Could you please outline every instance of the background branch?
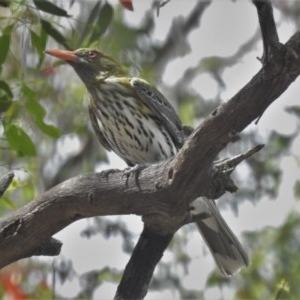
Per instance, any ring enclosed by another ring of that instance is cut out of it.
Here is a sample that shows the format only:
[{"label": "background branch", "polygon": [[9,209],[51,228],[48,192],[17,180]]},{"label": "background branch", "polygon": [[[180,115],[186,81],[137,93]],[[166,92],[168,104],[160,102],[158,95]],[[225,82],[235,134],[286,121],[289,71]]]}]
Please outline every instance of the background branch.
[{"label": "background branch", "polygon": [[180,55],[181,55],[189,49],[187,38],[190,32],[198,27],[200,21],[203,14],[205,10],[210,4],[212,0],[207,0],[203,1],[198,1],[194,8],[191,12],[184,20],[180,19],[176,19],[174,20],[165,42],[163,46],[155,48],[156,54],[156,62],[155,60],[156,67],[155,72],[159,77],[166,65],[170,60]]},{"label": "background branch", "polygon": [[279,39],[274,19],[273,12],[272,3],[268,0],[253,0],[254,5],[256,6],[260,25],[263,43],[264,52],[263,57],[263,63],[267,63],[270,55],[274,52],[279,45]]},{"label": "background branch", "polygon": [[14,173],[12,172],[10,172],[8,173],[2,177],[0,179],[0,198],[2,197],[4,193],[7,189],[12,181],[14,177]]}]

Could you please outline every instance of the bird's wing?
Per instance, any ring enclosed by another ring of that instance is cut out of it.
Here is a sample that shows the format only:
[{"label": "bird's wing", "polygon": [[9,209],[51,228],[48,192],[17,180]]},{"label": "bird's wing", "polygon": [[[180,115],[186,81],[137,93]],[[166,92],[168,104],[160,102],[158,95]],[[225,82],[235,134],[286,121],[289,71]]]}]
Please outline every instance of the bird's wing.
[{"label": "bird's wing", "polygon": [[168,131],[172,138],[177,148],[181,148],[184,142],[185,135],[183,129],[181,122],[177,114],[174,109],[171,105],[161,93],[154,87],[144,80],[137,78],[133,77],[130,81],[131,86],[132,86],[145,105],[147,105],[150,109],[159,119]]},{"label": "bird's wing", "polygon": [[89,110],[89,112],[91,123],[96,134],[102,146],[108,150],[109,151],[113,150],[112,149],[109,143],[103,134],[98,121],[95,108],[93,108],[90,104],[88,108]]}]

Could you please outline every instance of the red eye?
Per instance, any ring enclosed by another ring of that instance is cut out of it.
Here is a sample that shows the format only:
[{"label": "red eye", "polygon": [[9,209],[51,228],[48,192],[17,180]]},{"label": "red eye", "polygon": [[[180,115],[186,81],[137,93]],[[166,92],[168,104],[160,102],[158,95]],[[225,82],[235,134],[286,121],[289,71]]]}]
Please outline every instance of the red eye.
[{"label": "red eye", "polygon": [[89,52],[88,53],[88,58],[91,59],[92,59],[96,58],[97,54],[95,53],[97,52],[91,51]]}]

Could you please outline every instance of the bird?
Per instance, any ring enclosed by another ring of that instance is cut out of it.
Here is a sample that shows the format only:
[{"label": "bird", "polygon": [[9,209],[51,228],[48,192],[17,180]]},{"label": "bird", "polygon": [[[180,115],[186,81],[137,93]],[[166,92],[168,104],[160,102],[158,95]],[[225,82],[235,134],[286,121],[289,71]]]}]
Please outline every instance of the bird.
[{"label": "bird", "polygon": [[[131,167],[146,163],[153,163],[165,160],[175,155],[184,144],[186,137],[185,130],[178,115],[172,105],[157,88],[142,78],[130,76],[119,63],[107,54],[97,49],[89,48],[81,48],[74,51],[55,49],[47,49],[46,53],[71,65],[86,87],[89,97],[88,110],[93,129],[103,147],[114,152],[120,157]],[[196,200],[197,206],[195,211],[206,216],[195,222],[213,256],[220,271],[224,276],[231,276],[250,263],[247,254],[239,241],[222,217],[214,200],[207,199],[203,197]]]}]

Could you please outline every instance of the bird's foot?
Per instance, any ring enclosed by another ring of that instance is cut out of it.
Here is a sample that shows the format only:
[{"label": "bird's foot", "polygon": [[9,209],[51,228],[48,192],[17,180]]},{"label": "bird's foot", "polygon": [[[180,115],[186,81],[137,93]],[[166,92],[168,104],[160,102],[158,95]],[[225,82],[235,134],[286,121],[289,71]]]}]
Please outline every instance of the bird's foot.
[{"label": "bird's foot", "polygon": [[136,177],[138,177],[141,172],[142,171],[150,165],[151,164],[145,163],[141,163],[143,164],[139,164],[132,167],[129,167],[123,170],[123,174],[122,175],[127,177],[128,178],[133,175]]},{"label": "bird's foot", "polygon": [[129,176],[134,176],[135,178],[135,180],[138,184],[138,178],[141,172],[151,164],[147,163],[143,163],[141,164],[136,165],[133,167],[129,167],[123,170],[123,172],[122,177],[126,176],[126,184],[128,184],[128,179],[131,177]]},{"label": "bird's foot", "polygon": [[121,171],[118,169],[110,169],[108,170],[101,171],[101,175],[106,178],[107,181],[109,177],[109,175],[116,173]]}]

